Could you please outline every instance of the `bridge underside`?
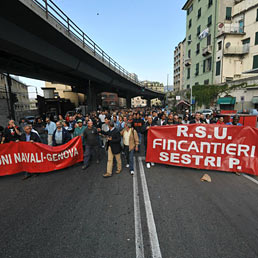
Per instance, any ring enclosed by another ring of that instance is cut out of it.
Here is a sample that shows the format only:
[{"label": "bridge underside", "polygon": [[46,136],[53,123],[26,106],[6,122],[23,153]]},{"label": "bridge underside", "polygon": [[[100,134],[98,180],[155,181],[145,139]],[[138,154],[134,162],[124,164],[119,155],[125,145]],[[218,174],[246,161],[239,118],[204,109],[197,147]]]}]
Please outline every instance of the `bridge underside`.
[{"label": "bridge underside", "polygon": [[0,10],[0,71],[21,76],[47,81],[71,85],[74,91],[78,92],[95,94],[105,91],[117,93],[120,97],[129,98],[127,97],[141,96],[147,99],[158,97],[162,99],[163,95],[142,88],[118,74],[99,61],[81,48],[43,19],[20,2],[16,0],[9,0],[2,2]]}]

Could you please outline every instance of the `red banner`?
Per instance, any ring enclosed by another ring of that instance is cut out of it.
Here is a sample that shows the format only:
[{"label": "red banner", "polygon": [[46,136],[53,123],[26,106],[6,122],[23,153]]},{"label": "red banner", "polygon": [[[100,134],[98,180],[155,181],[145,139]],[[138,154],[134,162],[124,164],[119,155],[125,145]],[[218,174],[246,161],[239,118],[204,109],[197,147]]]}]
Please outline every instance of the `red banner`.
[{"label": "red banner", "polygon": [[25,142],[12,142],[5,144],[0,145],[0,176],[10,175],[24,171],[34,173],[42,173],[62,169],[75,164],[76,163],[83,161],[83,154],[82,139],[78,136],[73,139],[67,143],[61,146],[53,147],[39,143]]},{"label": "red banner", "polygon": [[163,126],[150,127],[148,134],[148,144],[146,160],[148,162],[160,163],[172,165],[202,169],[216,170],[234,172],[241,172],[254,175],[258,175],[258,129],[247,126],[248,127],[221,125],[200,125],[195,124],[191,125]]}]

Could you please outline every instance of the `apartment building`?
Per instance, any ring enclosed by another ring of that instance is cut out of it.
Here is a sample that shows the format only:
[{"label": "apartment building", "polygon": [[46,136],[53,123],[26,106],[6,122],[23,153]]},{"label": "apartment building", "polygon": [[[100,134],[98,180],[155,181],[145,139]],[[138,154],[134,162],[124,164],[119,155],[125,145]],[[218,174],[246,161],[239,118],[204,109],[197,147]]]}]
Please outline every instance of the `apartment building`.
[{"label": "apartment building", "polygon": [[187,12],[186,23],[185,61],[184,84],[184,89],[188,89],[194,85],[206,85],[214,83],[214,78],[216,59],[216,45],[218,32],[218,24],[223,23],[231,17],[230,11],[235,3],[235,0],[225,0],[221,1],[217,0],[188,0],[185,4],[182,9]]},{"label": "apartment building", "polygon": [[[145,87],[154,91],[160,92],[164,92],[164,87],[163,83],[158,82],[146,81],[148,80],[142,82],[142,83]],[[157,98],[151,100],[151,106],[160,106],[162,104],[160,100]]]},{"label": "apartment building", "polygon": [[237,0],[232,7],[227,7],[227,15],[224,22],[218,24],[218,32],[216,48],[216,68],[214,76],[215,78],[215,83],[218,84],[241,79],[253,76],[252,74],[246,74],[245,72],[258,68],[258,4],[257,0]]},{"label": "apartment building", "polygon": [[174,87],[174,91],[177,92],[183,89],[184,79],[184,54],[185,42],[185,38],[183,41],[178,44],[175,48],[174,53],[174,84],[173,82]]}]

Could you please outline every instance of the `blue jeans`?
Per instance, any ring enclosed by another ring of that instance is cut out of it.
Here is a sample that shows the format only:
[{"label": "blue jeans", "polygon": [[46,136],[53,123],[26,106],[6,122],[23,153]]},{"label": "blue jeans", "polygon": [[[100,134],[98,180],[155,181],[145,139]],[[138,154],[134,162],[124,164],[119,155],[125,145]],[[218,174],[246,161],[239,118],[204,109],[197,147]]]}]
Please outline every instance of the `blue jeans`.
[{"label": "blue jeans", "polygon": [[129,146],[124,145],[124,149],[126,157],[127,163],[128,165],[129,163],[129,167],[130,171],[134,171],[134,150],[129,151]]}]

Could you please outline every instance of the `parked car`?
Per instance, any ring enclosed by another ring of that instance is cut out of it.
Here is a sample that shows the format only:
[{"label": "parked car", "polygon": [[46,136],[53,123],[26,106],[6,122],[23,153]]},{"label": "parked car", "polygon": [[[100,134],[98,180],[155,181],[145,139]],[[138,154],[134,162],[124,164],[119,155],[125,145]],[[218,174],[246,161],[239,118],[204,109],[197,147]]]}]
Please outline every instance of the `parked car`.
[{"label": "parked car", "polygon": [[207,115],[212,115],[213,114],[213,110],[209,109],[205,109],[199,112],[206,116]]},{"label": "parked car", "polygon": [[257,117],[258,113],[257,109],[251,109],[250,111],[250,115],[256,115]]},{"label": "parked car", "polygon": [[35,117],[36,116],[25,116],[25,120],[30,123],[34,123]]}]

